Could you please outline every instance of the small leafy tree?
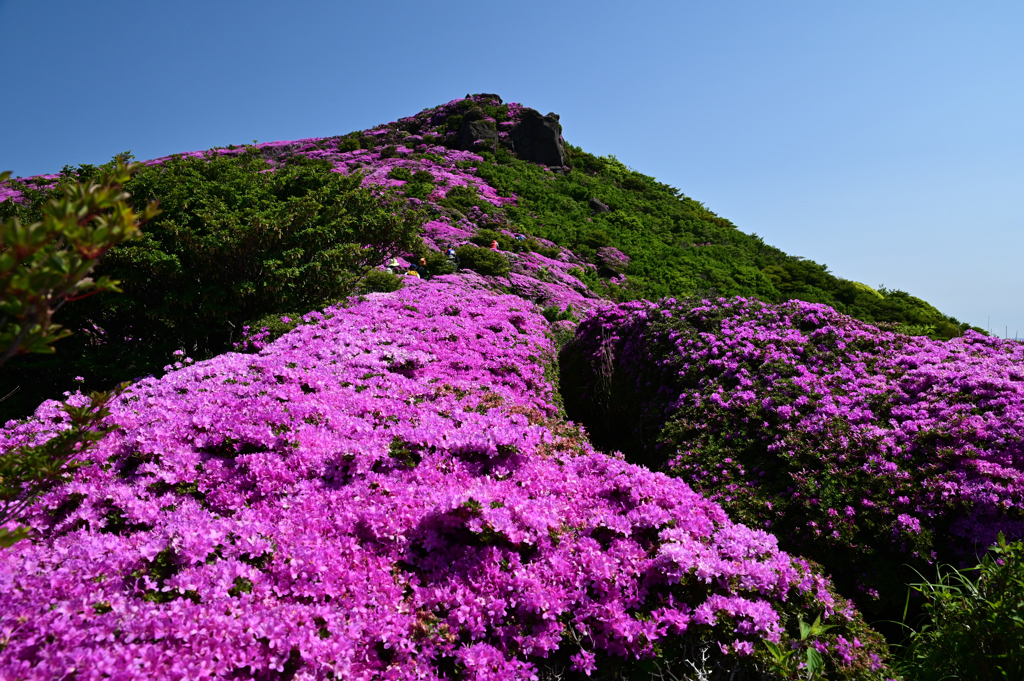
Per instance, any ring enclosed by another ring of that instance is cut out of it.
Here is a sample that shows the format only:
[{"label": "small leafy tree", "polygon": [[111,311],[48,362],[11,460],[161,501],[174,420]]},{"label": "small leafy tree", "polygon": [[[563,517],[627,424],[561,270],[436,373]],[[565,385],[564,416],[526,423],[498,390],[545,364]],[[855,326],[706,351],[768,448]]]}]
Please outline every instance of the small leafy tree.
[{"label": "small leafy tree", "polygon": [[[52,321],[53,314],[66,303],[104,291],[118,291],[118,281],[104,275],[96,282],[88,276],[97,262],[110,248],[137,235],[141,224],[159,212],[155,201],[136,212],[127,202],[130,197],[121,187],[141,165],[129,163],[126,155],[118,157],[111,166],[100,170],[95,180],[65,184],[60,189],[60,195],[42,206],[42,220],[24,223],[15,215],[0,226],[0,366],[17,354],[54,352],[53,344],[71,333]],[[84,403],[62,405],[67,427],[41,444],[14,447],[0,455],[0,547],[8,547],[29,534],[27,527],[3,527],[23,520],[24,513],[41,493],[66,480],[87,461],[81,456],[109,431],[102,423],[109,413],[107,405],[116,392],[93,393]],[[0,173],[0,183],[9,179],[10,172]]]},{"label": "small leafy tree", "polygon": [[109,414],[108,403],[125,388],[125,384],[114,391],[91,394],[84,402],[77,404],[67,403],[62,407],[68,427],[39,445],[17,447],[0,454],[0,547],[6,548],[29,535],[28,527],[16,527],[12,530],[2,526],[23,521],[25,512],[41,494],[59,484],[69,481],[76,470],[89,462],[83,456],[113,428],[103,423]]},{"label": "small leafy tree", "polygon": [[[53,322],[52,317],[65,303],[104,291],[118,291],[118,281],[104,275],[97,282],[88,276],[100,257],[114,246],[138,234],[140,224],[159,213],[155,203],[150,203],[137,213],[127,202],[129,196],[121,187],[141,165],[128,163],[127,155],[116,158],[112,167],[103,170],[96,181],[64,185],[61,196],[43,206],[43,220],[26,224],[17,217],[12,217],[0,226],[0,366],[19,353],[54,353],[53,343],[71,333]],[[9,180],[11,172],[0,173],[0,182]]]}]

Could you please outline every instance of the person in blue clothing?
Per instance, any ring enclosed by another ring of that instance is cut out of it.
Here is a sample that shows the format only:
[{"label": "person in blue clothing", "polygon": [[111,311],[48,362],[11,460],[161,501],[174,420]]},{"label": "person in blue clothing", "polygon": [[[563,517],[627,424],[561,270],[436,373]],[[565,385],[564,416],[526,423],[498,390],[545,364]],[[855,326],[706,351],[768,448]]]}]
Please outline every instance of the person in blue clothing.
[{"label": "person in blue clothing", "polygon": [[446,252],[447,259],[449,263],[453,266],[456,272],[458,272],[460,268],[460,262],[455,250],[452,248],[448,248]]}]

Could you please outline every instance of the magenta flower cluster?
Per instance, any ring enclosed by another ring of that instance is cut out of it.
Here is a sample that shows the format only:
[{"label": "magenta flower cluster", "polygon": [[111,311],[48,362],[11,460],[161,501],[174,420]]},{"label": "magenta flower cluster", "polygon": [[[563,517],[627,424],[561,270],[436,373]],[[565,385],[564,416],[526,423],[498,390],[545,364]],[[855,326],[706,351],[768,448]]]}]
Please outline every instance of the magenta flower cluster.
[{"label": "magenta flower cluster", "polygon": [[620,275],[624,273],[631,259],[619,250],[613,247],[602,247],[597,250],[597,256],[600,263],[605,267]]},{"label": "magenta flower cluster", "polygon": [[[0,554],[0,678],[144,679],[243,678],[439,679],[458,669],[464,679],[530,679],[555,660],[589,674],[600,659],[646,657],[682,638],[708,642],[714,654],[749,655],[761,640],[779,641],[786,618],[822,613],[840,625],[852,616],[847,603],[830,595],[825,580],[778,549],[774,536],[730,522],[722,508],[692,491],[684,482],[593,451],[575,427],[557,420],[543,366],[553,353],[544,319],[524,299],[492,293],[483,279],[456,274],[306,315],[305,323],[255,354],[230,353],[193,365],[186,359],[162,379],[144,379],[114,401],[111,419],[116,426],[73,482],[44,496],[30,520],[35,536]],[[3,433],[4,448],[41,440],[63,427],[57,403],[48,402],[27,423],[9,423]]]},{"label": "magenta flower cluster", "polygon": [[[775,306],[738,298],[692,303],[668,299],[659,303],[635,302],[606,309],[580,326],[574,350],[585,368],[577,377],[584,403],[597,405],[610,385],[615,392],[609,412],[629,404],[627,428],[642,427],[653,461],[723,504],[734,519],[775,532],[789,549],[811,556],[840,572],[858,575],[859,587],[872,597],[908,562],[920,565],[937,557],[971,559],[992,544],[1000,530],[1011,538],[1024,537],[1024,345],[972,333],[945,343],[887,332],[843,315],[826,306],[795,301]],[[895,579],[890,596],[903,602],[905,583]]]}]

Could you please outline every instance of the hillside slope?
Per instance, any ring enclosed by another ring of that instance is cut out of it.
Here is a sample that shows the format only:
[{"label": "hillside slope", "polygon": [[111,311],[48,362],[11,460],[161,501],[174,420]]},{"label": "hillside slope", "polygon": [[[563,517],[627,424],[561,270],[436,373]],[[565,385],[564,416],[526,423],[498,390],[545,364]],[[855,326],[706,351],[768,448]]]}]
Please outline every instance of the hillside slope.
[{"label": "hillside slope", "polygon": [[[446,679],[615,678],[643,673],[652,664],[682,672],[690,660],[708,674],[754,679],[771,660],[768,644],[817,646],[833,679],[885,679],[885,646],[811,565],[778,551],[774,536],[731,523],[723,511],[680,482],[591,449],[576,426],[557,420],[544,365],[554,358],[546,320],[523,298],[491,292],[482,277],[470,273],[444,276],[307,315],[304,324],[255,354],[228,353],[201,363],[184,357],[163,379],[144,379],[114,401],[110,419],[116,429],[101,442],[74,482],[45,494],[27,519],[34,537],[0,552],[0,621],[4,624],[0,668],[3,678],[52,679],[74,672],[77,678]],[[46,439],[67,422],[51,401],[28,423],[3,430],[5,449]],[[833,630],[801,641],[799,623],[823,614]]]},{"label": "hillside slope", "polygon": [[[894,679],[885,642],[820,567],[780,548],[773,527],[791,530],[810,514],[856,559],[869,547],[929,563],[932,533],[967,537],[976,525],[1016,532],[1020,514],[988,520],[1019,504],[1019,352],[973,335],[952,343],[911,339],[905,332],[959,335],[963,327],[916,298],[837,279],[818,266],[766,246],[670,187],[564,143],[558,118],[478,94],[372,130],[343,136],[194,152],[150,161],[126,187],[139,204],[159,199],[163,212],[138,240],[109,251],[99,272],[123,280],[124,293],[77,301],[61,310],[61,322],[77,331],[52,357],[24,357],[3,376],[25,386],[7,412],[35,413],[0,430],[0,454],[16,455],[69,428],[60,402],[38,402],[62,389],[71,405],[87,401],[78,391],[129,379],[132,385],[110,402],[109,432],[88,454],[74,481],[46,492],[21,520],[31,537],[0,553],[1,621],[0,675],[19,679],[78,678],[429,679],[716,678]],[[943,461],[970,460],[941,481],[964,484],[962,513],[949,513],[941,484],[919,505],[901,456],[926,464],[936,452]],[[32,220],[61,183],[89,180],[95,167],[6,184],[3,211]],[[891,397],[833,418],[856,397],[845,386],[852,374]],[[622,446],[627,455],[597,451],[565,414],[588,400],[586,421],[602,446]],[[854,509],[865,526],[833,519],[840,492],[850,505],[888,500],[877,513]],[[655,464],[647,439],[679,448],[665,475],[638,464]],[[762,480],[763,461],[784,445],[800,456]],[[845,449],[852,441],[874,470],[844,476]],[[831,546],[810,530],[792,548],[813,557]],[[945,436],[926,416],[964,415],[963,428]],[[808,505],[795,496],[772,517],[773,501],[796,482]],[[867,412],[875,407],[883,417],[908,417],[895,436]],[[846,592],[864,581],[832,563]],[[844,362],[858,348],[877,376]],[[959,372],[954,393],[935,387],[952,370]],[[659,322],[656,346],[643,346],[651,320]],[[753,493],[746,506],[735,504],[741,482]],[[658,304],[633,299],[673,294]],[[907,349],[893,361],[884,349]]]},{"label": "hillside slope", "polygon": [[[369,130],[336,137],[222,148],[154,160],[127,187],[138,204],[159,199],[164,215],[147,225],[143,239],[114,248],[96,271],[124,281],[124,296],[105,295],[64,308],[56,320],[77,332],[52,357],[23,357],[7,366],[5,382],[22,390],[0,406],[0,419],[26,415],[42,400],[79,386],[103,389],[125,380],[158,373],[176,348],[202,359],[232,348],[243,328],[270,314],[296,316],[335,301],[356,290],[363,272],[394,254],[428,258],[428,268],[439,273],[449,271],[441,250],[459,247],[464,266],[504,278],[499,285],[546,306],[583,311],[593,300],[738,295],[774,302],[796,299],[825,304],[857,318],[943,339],[959,335],[966,326],[903,291],[881,291],[831,275],[823,266],[770,247],[680,192],[608,158],[598,158],[563,142],[558,120],[491,95],[475,95]],[[54,175],[14,180],[0,188],[0,219],[15,214],[34,220],[58,183],[90,179],[97,169],[82,165]],[[509,263],[472,249],[497,240]],[[371,240],[375,246],[369,257],[361,249]],[[558,285],[536,287],[537,279]]]}]

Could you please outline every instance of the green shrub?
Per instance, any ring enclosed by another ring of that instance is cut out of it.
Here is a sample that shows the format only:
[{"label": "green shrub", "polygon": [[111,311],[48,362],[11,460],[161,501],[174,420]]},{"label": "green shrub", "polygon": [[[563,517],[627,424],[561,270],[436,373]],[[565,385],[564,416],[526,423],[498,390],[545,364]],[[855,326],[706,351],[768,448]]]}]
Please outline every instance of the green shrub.
[{"label": "green shrub", "polygon": [[363,293],[380,292],[393,292],[401,289],[404,285],[402,278],[397,275],[390,272],[375,269],[368,272],[361,282],[360,287]]},{"label": "green shrub", "polygon": [[[73,387],[70,377],[82,375],[88,386],[101,388],[161,370],[171,352],[182,348],[198,360],[232,348],[246,321],[287,311],[303,313],[336,301],[351,293],[365,272],[420,244],[421,215],[409,211],[403,198],[380,197],[361,187],[361,176],[334,173],[329,163],[296,164],[274,169],[253,149],[236,156],[210,155],[204,158],[176,158],[140,170],[125,186],[137,208],[159,199],[162,214],[148,223],[141,238],[112,248],[96,268],[96,275],[120,280],[124,295],[93,297],[62,309],[58,320],[77,334],[66,341],[66,351],[42,361],[11,361],[11,383],[22,386],[21,410]],[[42,194],[30,204],[15,208],[29,214],[48,198]],[[2,403],[3,417],[16,416]]]},{"label": "green shrub", "polygon": [[293,312],[291,313],[276,313],[262,316],[248,322],[243,326],[244,336],[249,338],[258,334],[262,343],[269,343],[281,337],[303,323],[302,314]]},{"label": "green shrub", "polygon": [[483,275],[502,276],[508,274],[510,267],[507,259],[499,252],[467,244],[456,249],[456,254],[463,268],[473,270]]},{"label": "green shrub", "polygon": [[[70,331],[52,322],[53,315],[64,303],[107,291],[118,291],[119,280],[104,276],[95,282],[89,275],[102,255],[120,243],[138,236],[140,225],[159,213],[155,203],[143,207],[140,213],[134,212],[128,203],[129,196],[121,187],[142,165],[128,163],[128,156],[122,156],[102,170],[89,166],[87,179],[77,182],[62,182],[56,197],[38,207],[38,221],[24,222],[15,215],[0,225],[0,367],[14,356],[29,353],[54,353],[53,343],[70,335]],[[0,173],[0,184],[8,180],[10,172]]]},{"label": "green shrub", "polygon": [[455,273],[456,269],[454,263],[451,262],[444,253],[437,251],[428,251],[428,253],[420,257],[425,257],[427,262],[426,266],[430,275],[443,275]]},{"label": "green shrub", "polygon": [[541,312],[542,316],[550,323],[554,323],[560,321],[567,321],[578,322],[579,320],[576,316],[571,304],[563,310],[559,307],[554,305],[543,308]]},{"label": "green shrub", "polygon": [[[528,239],[527,243],[531,250],[551,259],[557,259],[562,250],[557,247],[547,247],[541,246],[533,239]],[[537,247],[532,247],[531,244],[537,244]]]},{"label": "green shrub", "polygon": [[[767,244],[757,235],[740,232],[734,225],[676,189],[629,169],[613,157],[596,157],[568,144],[567,154],[572,171],[562,175],[518,159],[503,149],[481,152],[484,162],[477,164],[476,173],[504,196],[517,195],[518,201],[501,209],[510,230],[548,239],[596,263],[596,249],[611,245],[630,255],[630,296],[651,299],[707,294],[754,297],[769,303],[794,299],[824,303],[864,321],[934,326],[936,338],[956,337],[965,326],[921,300],[900,291],[874,291],[864,285],[842,280],[830,273],[824,265],[787,254]],[[611,212],[595,213],[588,204],[593,197],[614,208]]]},{"label": "green shrub", "polygon": [[357,135],[348,135],[339,141],[336,147],[338,151],[343,152],[353,151],[360,148],[360,142]]},{"label": "green shrub", "polygon": [[500,250],[510,252],[516,250],[516,242],[509,236],[493,229],[484,228],[477,230],[475,234],[470,238],[470,242],[484,248],[489,248],[492,242],[497,241]]},{"label": "green shrub", "polygon": [[392,179],[403,181],[411,181],[413,176],[410,170],[404,167],[395,167],[389,172],[387,176]]},{"label": "green shrub", "polygon": [[12,531],[2,526],[23,521],[29,509],[40,495],[57,485],[68,482],[78,469],[89,464],[88,453],[112,429],[104,423],[109,413],[108,403],[127,388],[127,384],[121,384],[114,391],[90,394],[88,401],[76,405],[66,402],[61,407],[68,428],[60,431],[41,445],[14,447],[0,455],[0,548],[6,548],[27,537],[31,531],[26,527],[15,527]]},{"label": "green shrub", "polygon": [[1000,533],[998,544],[990,549],[978,566],[961,571],[949,565],[939,567],[937,581],[912,584],[912,589],[925,599],[922,623],[911,635],[903,651],[903,670],[908,679],[915,681],[939,681],[943,679],[1024,679],[1024,542],[1007,543]]},{"label": "green shrub", "polygon": [[450,133],[454,133],[458,131],[463,121],[463,115],[459,114],[449,115],[446,120],[445,127],[446,132]]},{"label": "green shrub", "polygon": [[489,215],[499,214],[502,210],[480,197],[475,187],[471,186],[460,186],[451,188],[447,192],[445,198],[440,199],[437,203],[445,207],[453,209],[463,213],[468,213],[475,207]]}]

